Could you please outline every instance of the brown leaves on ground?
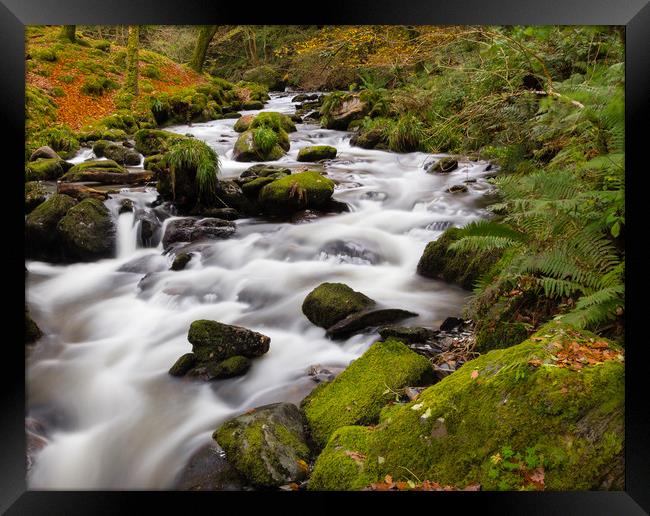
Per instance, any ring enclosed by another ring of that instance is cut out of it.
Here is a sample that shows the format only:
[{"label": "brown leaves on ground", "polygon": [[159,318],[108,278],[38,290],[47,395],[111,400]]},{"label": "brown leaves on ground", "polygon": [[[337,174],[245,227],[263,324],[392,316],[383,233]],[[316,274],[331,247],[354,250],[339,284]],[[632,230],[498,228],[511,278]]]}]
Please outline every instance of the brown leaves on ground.
[{"label": "brown leaves on ground", "polygon": [[[528,361],[528,364],[534,367],[538,367],[546,363],[561,368],[566,368],[575,371],[579,371],[585,367],[598,365],[610,360],[624,361],[623,351],[613,350],[606,341],[593,339],[579,341],[569,339],[551,343],[552,347],[557,350],[550,358],[550,360],[532,359]],[[534,340],[542,340],[538,338]]]},{"label": "brown leaves on ground", "polygon": [[545,486],[544,480],[545,476],[544,467],[538,467],[534,469],[529,471],[525,470],[523,474],[524,478],[524,483],[529,485],[533,487],[537,490],[544,490]]},{"label": "brown leaves on ground", "polygon": [[481,485],[477,483],[470,484],[463,488],[451,485],[442,485],[439,483],[427,480],[417,483],[410,481],[394,481],[391,475],[386,475],[383,482],[374,483],[363,490],[366,491],[451,491],[481,491]]}]

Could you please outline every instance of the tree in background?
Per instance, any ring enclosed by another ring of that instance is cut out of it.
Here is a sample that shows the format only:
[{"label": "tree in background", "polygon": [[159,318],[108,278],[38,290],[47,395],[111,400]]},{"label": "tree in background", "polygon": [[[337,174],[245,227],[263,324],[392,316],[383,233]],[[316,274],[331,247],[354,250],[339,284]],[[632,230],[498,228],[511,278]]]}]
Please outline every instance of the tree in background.
[{"label": "tree in background", "polygon": [[61,31],[61,37],[67,39],[72,42],[74,43],[76,40],[76,25],[63,25]]},{"label": "tree in background", "polygon": [[206,57],[208,47],[217,30],[217,25],[202,25],[199,29],[198,36],[192,59],[189,66],[197,72],[201,73]]},{"label": "tree in background", "polygon": [[127,49],[127,70],[126,87],[127,91],[135,96],[138,96],[138,59],[139,37],[139,26],[135,25],[129,27]]}]

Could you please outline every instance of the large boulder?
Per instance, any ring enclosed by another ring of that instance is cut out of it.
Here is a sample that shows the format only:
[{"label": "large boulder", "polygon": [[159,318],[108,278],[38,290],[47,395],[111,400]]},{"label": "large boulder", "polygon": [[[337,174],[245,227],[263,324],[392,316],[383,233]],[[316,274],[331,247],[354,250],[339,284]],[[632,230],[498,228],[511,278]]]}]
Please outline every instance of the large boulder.
[{"label": "large boulder", "polygon": [[192,350],[198,361],[206,360],[215,361],[225,360],[234,356],[244,356],[248,358],[258,357],[268,352],[271,339],[264,335],[245,328],[209,320],[197,320],[191,324],[188,334],[188,339],[192,346]]},{"label": "large boulder", "polygon": [[332,104],[321,120],[323,126],[329,129],[346,130],[352,121],[361,119],[369,112],[369,107],[367,103],[360,99],[359,95],[353,94],[346,94]]},{"label": "large boulder", "polygon": [[250,124],[251,124],[256,115],[251,114],[249,115],[245,115],[238,118],[233,127],[234,130],[241,133],[246,131],[250,128]]},{"label": "large boulder", "polygon": [[72,165],[58,157],[54,158],[43,158],[27,163],[25,170],[25,180],[28,181],[55,180],[63,176]]},{"label": "large boulder", "polygon": [[412,351],[403,343],[393,339],[375,342],[360,358],[355,360],[331,382],[319,385],[313,392],[302,401],[301,406],[306,417],[311,438],[317,447],[322,448],[326,445],[331,435],[339,428],[351,425],[370,425],[377,422],[382,408],[390,402],[395,400],[396,392],[404,387],[429,384],[434,380],[432,367],[428,360]]},{"label": "large boulder", "polygon": [[222,239],[230,237],[235,233],[236,227],[233,222],[215,218],[206,218],[202,219],[187,217],[173,220],[168,223],[162,240],[164,249],[167,250],[175,243],[180,242],[192,242],[205,239]]},{"label": "large boulder", "polygon": [[302,310],[306,317],[314,324],[326,329],[332,326],[350,315],[375,306],[375,301],[360,292],[355,291],[348,286],[342,283],[323,283],[310,292],[306,297],[302,305]]},{"label": "large boulder", "polygon": [[300,149],[297,157],[297,161],[302,162],[314,162],[325,159],[332,159],[336,157],[337,151],[335,147],[324,145],[319,145],[317,146],[310,146]]},{"label": "large boulder", "polygon": [[249,198],[245,195],[241,187],[234,180],[222,180],[218,182],[217,187],[216,196],[229,207],[236,210],[240,213],[248,215],[257,215],[260,211],[259,205],[256,201]]},{"label": "large boulder", "polygon": [[141,158],[140,154],[132,149],[124,146],[120,144],[105,140],[100,140],[93,145],[93,152],[98,157],[105,157],[110,160],[112,160],[119,164],[130,166],[136,166],[140,164]]},{"label": "large boulder", "polygon": [[327,204],[334,191],[334,182],[315,171],[305,171],[278,179],[262,188],[259,194],[259,200],[264,210],[273,213],[291,213],[305,209],[317,209]]},{"label": "large boulder", "polygon": [[26,254],[29,258],[50,260],[57,261],[62,253],[58,240],[57,226],[59,222],[76,203],[74,199],[66,195],[60,194],[55,194],[35,208],[26,218],[25,223]]},{"label": "large boulder", "polygon": [[88,198],[69,209],[66,214],[58,223],[57,230],[61,238],[61,242],[64,247],[66,255],[71,259],[82,261],[90,261],[111,256],[115,247],[115,237],[112,219],[109,211],[101,201],[92,198]]},{"label": "large boulder", "polygon": [[274,161],[279,159],[285,154],[285,150],[277,143],[265,149],[259,146],[256,142],[255,138],[256,130],[250,129],[242,133],[237,140],[234,147],[233,160],[242,162],[261,161]]},{"label": "large boulder", "polygon": [[36,181],[25,182],[25,213],[29,213],[47,199],[47,193],[40,181]]},{"label": "large boulder", "polygon": [[29,161],[35,161],[39,159],[60,159],[60,157],[51,147],[47,146],[43,146],[36,149],[29,157]]},{"label": "large boulder", "polygon": [[114,161],[109,159],[105,160],[93,160],[80,163],[74,166],[66,173],[61,177],[61,181],[66,182],[113,182],[113,180],[122,181],[127,173],[126,169]]},{"label": "large boulder", "polygon": [[449,245],[459,239],[459,228],[449,228],[436,240],[428,243],[417,265],[417,273],[428,278],[442,279],[448,282],[458,284],[466,289],[472,289],[477,280],[491,268],[499,259],[503,252],[499,250],[476,252],[462,252],[448,250]]},{"label": "large boulder", "polygon": [[395,480],[419,479],[462,488],[477,483],[485,490],[525,490],[578,491],[600,489],[622,490],[624,485],[624,352],[612,343],[593,334],[566,326],[551,324],[541,329],[533,338],[511,348],[493,351],[469,362],[443,380],[423,391],[415,400],[384,411],[378,425],[373,428],[358,426],[338,428],[316,461],[309,485],[313,490],[348,490],[361,489],[390,475]]},{"label": "large boulder", "polygon": [[226,460],[221,449],[215,442],[201,448],[191,456],[187,464],[177,476],[172,489],[184,491],[225,491],[242,490],[245,485],[245,481],[242,477]]},{"label": "large boulder", "polygon": [[303,417],[295,405],[288,403],[277,403],[256,408],[227,421],[214,431],[213,437],[226,453],[226,457],[236,470],[252,484],[258,487],[276,487],[286,484],[303,480],[307,477],[310,452],[306,442]]},{"label": "large boulder", "polygon": [[175,143],[188,137],[167,131],[155,129],[140,129],[134,134],[135,144],[135,149],[140,153],[146,156],[150,156],[158,154],[163,154]]},{"label": "large boulder", "polygon": [[336,339],[344,339],[356,333],[363,331],[368,328],[381,326],[397,322],[407,318],[415,317],[419,314],[405,310],[392,308],[381,308],[379,309],[369,309],[358,312],[352,313],[328,328],[326,334],[329,338]]}]

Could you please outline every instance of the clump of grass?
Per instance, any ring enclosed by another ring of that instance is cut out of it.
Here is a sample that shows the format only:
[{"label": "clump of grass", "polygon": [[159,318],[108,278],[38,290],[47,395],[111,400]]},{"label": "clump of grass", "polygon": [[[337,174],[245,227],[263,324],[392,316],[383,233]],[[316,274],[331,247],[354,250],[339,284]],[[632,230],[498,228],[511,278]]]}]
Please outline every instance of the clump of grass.
[{"label": "clump of grass", "polygon": [[389,149],[396,152],[412,152],[422,150],[422,145],[425,135],[423,125],[421,121],[411,114],[401,116],[389,134]]},{"label": "clump of grass", "polygon": [[282,131],[290,132],[295,131],[295,125],[289,117],[280,113],[274,112],[262,112],[254,118],[250,125],[251,128],[266,127],[278,133]]},{"label": "clump of grass", "polygon": [[151,64],[147,64],[144,68],[141,73],[145,77],[153,79],[161,79],[162,75],[159,69],[155,66]]},{"label": "clump of grass", "polygon": [[57,87],[52,88],[51,92],[53,96],[57,97],[61,97],[65,95],[65,94],[64,90],[60,87],[57,86]]},{"label": "clump of grass", "polygon": [[81,87],[81,92],[88,95],[99,96],[103,95],[107,91],[111,89],[116,89],[119,87],[118,83],[107,77],[88,76],[84,81]]},{"label": "clump of grass", "polygon": [[67,84],[74,82],[74,76],[70,75],[64,75],[60,76],[60,78],[61,81]]},{"label": "clump of grass", "polygon": [[200,203],[208,203],[212,200],[216,193],[217,183],[217,178],[220,168],[220,162],[217,153],[203,142],[194,138],[190,138],[179,141],[171,146],[163,159],[164,166],[169,167],[172,175],[172,189],[174,189],[176,172],[180,170],[195,170],[198,199]]},{"label": "clump of grass", "polygon": [[110,52],[111,42],[107,40],[98,40],[94,42],[93,41],[92,46],[95,48],[103,52]]},{"label": "clump of grass", "polygon": [[266,127],[258,127],[254,129],[253,136],[253,140],[256,148],[257,148],[264,154],[271,152],[279,142],[278,135],[273,129]]},{"label": "clump of grass", "polygon": [[51,62],[55,62],[58,58],[57,54],[55,50],[51,48],[45,48],[36,51],[32,54],[34,58],[43,61]]}]

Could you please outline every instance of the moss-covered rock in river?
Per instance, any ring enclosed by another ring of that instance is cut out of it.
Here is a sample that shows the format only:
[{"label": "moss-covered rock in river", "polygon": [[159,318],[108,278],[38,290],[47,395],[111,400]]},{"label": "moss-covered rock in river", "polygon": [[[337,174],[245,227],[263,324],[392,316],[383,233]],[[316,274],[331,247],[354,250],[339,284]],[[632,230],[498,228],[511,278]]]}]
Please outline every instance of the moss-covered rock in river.
[{"label": "moss-covered rock in river", "polygon": [[265,211],[280,213],[290,213],[304,209],[316,209],[325,205],[330,199],[334,191],[334,182],[315,171],[305,171],[278,179],[262,188],[259,195],[259,200]]},{"label": "moss-covered rock in river", "polygon": [[320,112],[323,115],[321,119],[321,125],[327,129],[347,130],[349,125],[352,121],[361,119],[368,113],[370,108],[369,104],[361,99],[359,95],[345,92],[334,92],[325,97]]},{"label": "moss-covered rock in river", "polygon": [[[249,129],[242,133],[237,140],[234,147],[233,160],[242,162],[261,161],[274,161],[279,159],[285,154],[285,150],[280,146],[277,136],[275,136],[275,141],[271,141],[267,147],[262,147],[259,142],[255,137],[255,130]],[[271,131],[272,135],[276,133]]]},{"label": "moss-covered rock in river", "polygon": [[292,482],[300,481],[306,478],[308,470],[309,452],[305,435],[302,415],[295,405],[288,403],[277,403],[256,408],[246,413],[225,422],[213,432],[213,437],[226,453],[227,460],[252,484],[259,487],[275,487]]},{"label": "moss-covered rock in river", "polygon": [[31,181],[25,183],[25,213],[29,213],[39,205],[44,202],[47,198],[47,193],[44,188],[42,184],[38,181]]},{"label": "moss-covered rock in river", "polygon": [[232,128],[237,132],[243,132],[249,129],[252,122],[256,115],[251,114],[250,115],[246,115],[239,117]]},{"label": "moss-covered rock in river", "polygon": [[135,166],[140,164],[141,158],[139,153],[122,145],[106,140],[99,140],[93,146],[93,152],[98,157],[104,157],[117,163],[130,166]]},{"label": "moss-covered rock in river", "polygon": [[[423,391],[417,399],[385,414],[380,424],[372,428],[346,426],[336,431],[316,461],[309,485],[313,490],[338,490],[361,489],[390,475],[397,481],[415,478],[463,487],[471,483],[480,483],[483,490],[530,490],[542,488],[553,491],[623,488],[624,412],[624,368],[622,351],[612,343],[591,333],[556,324],[548,324],[529,340],[508,349],[492,351],[469,362],[440,382]],[[603,358],[583,365],[581,352],[571,355],[574,345],[593,353],[603,353]],[[558,353],[571,358],[569,364],[559,362]]]},{"label": "moss-covered rock in river", "polygon": [[55,180],[63,176],[72,165],[58,157],[56,158],[50,158],[40,159],[27,163],[25,170],[25,181]]},{"label": "moss-covered rock in river", "polygon": [[384,341],[375,342],[361,357],[355,360],[339,375],[331,382],[320,385],[300,403],[307,420],[311,438],[317,447],[322,448],[337,429],[350,425],[368,425],[377,423],[382,407],[395,399],[395,391],[407,386],[430,384],[433,379],[433,370],[428,360],[412,351],[403,343],[391,338]]},{"label": "moss-covered rock in river", "polygon": [[105,160],[95,160],[83,162],[73,166],[66,174],[61,177],[61,180],[65,182],[79,182],[99,180],[106,174],[110,175],[115,174],[127,174],[126,169],[112,160],[109,159]]},{"label": "moss-covered rock in river", "polygon": [[271,339],[264,335],[245,328],[209,320],[197,320],[191,324],[188,334],[188,339],[192,346],[193,351],[199,361],[221,361],[236,355],[240,355],[250,358],[261,356],[268,351]]},{"label": "moss-covered rock in river", "polygon": [[201,361],[187,371],[188,376],[192,377],[196,377],[206,381],[221,379],[225,379],[243,375],[250,369],[252,362],[249,358],[242,356],[236,355],[221,361]]},{"label": "moss-covered rock in river", "polygon": [[186,266],[192,259],[192,254],[183,252],[178,254],[175,258],[171,266],[170,265],[170,270],[176,271],[183,270]]},{"label": "moss-covered rock in river", "polygon": [[498,250],[479,252],[458,252],[448,250],[448,246],[459,238],[459,228],[449,228],[436,240],[428,243],[417,265],[417,273],[426,277],[445,280],[445,281],[458,284],[466,289],[471,289],[479,278],[488,271],[498,260],[502,253]]},{"label": "moss-covered rock in river", "polygon": [[268,184],[272,183],[276,178],[266,176],[268,177],[253,177],[250,181],[242,182],[241,187],[244,194],[250,197],[256,197],[259,192],[262,188]]},{"label": "moss-covered rock in river", "polygon": [[89,142],[101,140],[118,142],[119,141],[124,141],[129,137],[124,129],[97,127],[93,127],[81,131],[78,135],[79,140],[83,142]]},{"label": "moss-covered rock in river", "polygon": [[193,353],[186,353],[177,359],[177,360],[169,370],[169,374],[173,376],[183,376],[187,373],[193,368],[196,363],[196,355]]},{"label": "moss-covered rock in river", "polygon": [[300,149],[297,157],[297,161],[302,162],[314,162],[325,159],[332,159],[336,157],[337,151],[335,147],[324,145],[319,145],[317,146],[310,146]]},{"label": "moss-covered rock in river", "polygon": [[278,133],[283,131],[287,133],[295,132],[297,129],[294,122],[290,116],[279,112],[262,112],[257,115],[251,120],[250,127],[252,129],[260,127],[264,127],[269,128]]},{"label": "moss-covered rock in river", "polygon": [[96,199],[88,198],[71,208],[59,222],[57,226],[57,230],[61,237],[62,243],[68,256],[73,259],[81,261],[90,261],[111,256],[115,246],[114,230],[110,212],[102,202]]},{"label": "moss-covered rock in river", "polygon": [[328,328],[351,314],[358,312],[371,307],[375,305],[375,301],[360,292],[355,291],[348,286],[342,283],[328,283],[326,282],[313,289],[306,297],[302,305],[302,310],[306,317],[314,324],[323,328]]},{"label": "moss-covered rock in river", "polygon": [[443,157],[426,168],[426,171],[430,173],[448,173],[458,168],[458,160],[452,157]]},{"label": "moss-covered rock in river", "polygon": [[155,129],[140,129],[134,134],[135,144],[135,149],[140,153],[146,156],[165,153],[173,144],[188,137],[167,131]]},{"label": "moss-covered rock in river", "polygon": [[27,256],[33,259],[50,259],[61,254],[57,240],[58,235],[57,230],[57,226],[59,222],[72,207],[77,203],[73,198],[62,194],[55,194],[38,206],[26,217],[25,224],[26,252]]}]

